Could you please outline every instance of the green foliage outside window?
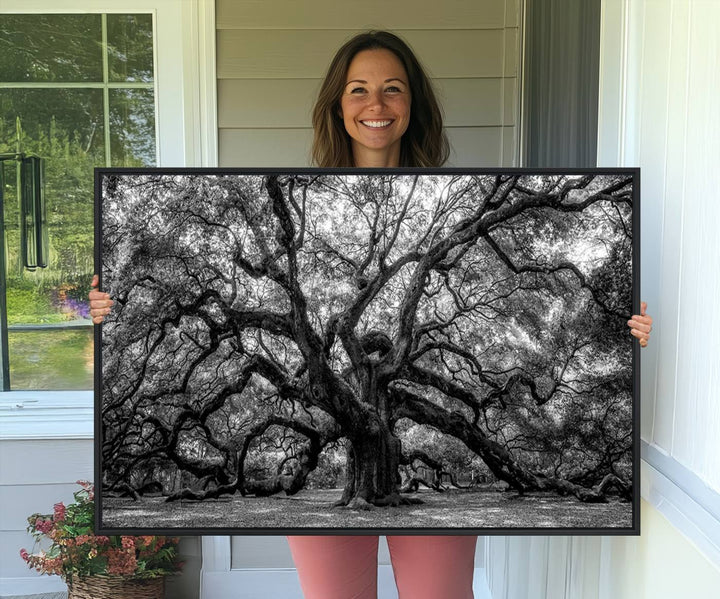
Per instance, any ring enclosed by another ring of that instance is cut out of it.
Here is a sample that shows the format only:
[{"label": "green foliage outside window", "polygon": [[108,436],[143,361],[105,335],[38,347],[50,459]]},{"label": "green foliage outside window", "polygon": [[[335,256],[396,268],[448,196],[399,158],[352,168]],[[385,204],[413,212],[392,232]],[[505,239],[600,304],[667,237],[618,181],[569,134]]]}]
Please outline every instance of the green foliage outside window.
[{"label": "green foliage outside window", "polygon": [[[25,14],[0,16],[0,153],[20,151],[45,158],[45,187],[50,247],[48,268],[29,272],[21,263],[19,217],[14,161],[3,163],[5,184],[3,206],[9,336],[10,380],[13,389],[92,389],[92,332],[86,299],[94,267],[94,232],[93,169],[97,166],[153,166],[155,162],[155,134],[152,15]],[[84,321],[87,327],[68,328],[66,323]]]}]

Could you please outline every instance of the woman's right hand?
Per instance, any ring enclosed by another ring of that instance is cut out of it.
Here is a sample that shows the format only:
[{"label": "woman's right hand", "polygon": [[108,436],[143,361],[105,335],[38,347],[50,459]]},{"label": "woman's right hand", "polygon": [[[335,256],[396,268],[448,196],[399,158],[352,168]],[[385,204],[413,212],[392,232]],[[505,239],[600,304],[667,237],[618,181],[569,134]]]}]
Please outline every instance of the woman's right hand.
[{"label": "woman's right hand", "polygon": [[115,303],[110,298],[109,294],[96,289],[99,281],[96,273],[92,280],[91,285],[92,289],[89,294],[90,311],[90,315],[94,324],[100,324],[103,320],[105,315],[110,312],[110,307]]}]

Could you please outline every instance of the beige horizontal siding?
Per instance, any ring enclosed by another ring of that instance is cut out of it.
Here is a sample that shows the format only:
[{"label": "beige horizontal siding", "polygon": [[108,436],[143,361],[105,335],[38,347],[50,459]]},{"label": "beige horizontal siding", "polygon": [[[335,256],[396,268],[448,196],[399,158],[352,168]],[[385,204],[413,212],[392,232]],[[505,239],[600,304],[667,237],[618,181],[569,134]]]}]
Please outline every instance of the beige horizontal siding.
[{"label": "beige horizontal siding", "polygon": [[[241,129],[220,129],[219,146],[220,166],[227,167],[304,167],[310,164],[310,147],[312,139],[312,128],[292,128],[270,129],[243,128]],[[515,127],[447,127],[446,131],[451,147],[451,154],[448,165],[461,167],[488,167],[512,164],[511,156],[514,143],[513,139]]]},{"label": "beige horizontal siding", "polygon": [[271,128],[290,128],[307,127],[311,126],[311,111],[322,79],[233,79],[219,80],[217,89],[218,107],[218,127],[223,128],[240,128],[244,127]]},{"label": "beige horizontal siding", "polygon": [[508,146],[512,150],[514,127],[453,127],[446,130],[451,148],[451,153],[447,166],[464,167],[475,167],[480,168],[512,165],[512,159],[508,160],[504,146]]},{"label": "beige horizontal siding", "polygon": [[[310,126],[312,109],[322,79],[227,79],[218,81],[218,111],[220,128],[298,128]],[[435,81],[440,103],[444,109],[446,126],[491,126],[515,124],[516,78],[488,78],[484,79],[440,79]]]},{"label": "beige horizontal siding", "polygon": [[18,554],[21,547],[31,550],[33,546],[33,539],[26,531],[27,517],[34,513],[52,514],[54,504],[61,501],[67,503],[73,501],[73,493],[80,488],[75,482],[79,479],[93,480],[93,441],[89,439],[71,439],[35,440],[0,440],[0,580],[32,576]]},{"label": "beige horizontal siding", "polygon": [[520,49],[520,0],[449,0],[443,4],[424,0],[365,0],[318,0],[312,3],[250,0],[217,0],[217,52],[219,159],[220,166],[308,166],[312,135],[310,115],[322,78],[335,51],[354,34],[372,28],[393,30],[409,42],[433,78],[445,116],[445,124],[452,147],[450,163],[456,166],[510,166],[516,163]]},{"label": "beige horizontal siding", "polygon": [[442,2],[419,2],[415,0],[369,0],[361,1],[315,0],[311,3],[297,1],[280,3],[257,0],[237,2],[226,0],[218,3],[217,24],[218,29],[347,29],[349,24],[364,29],[476,29],[516,27],[519,19],[517,2],[501,0],[446,0]]},{"label": "beige horizontal siding", "polygon": [[0,579],[6,579],[35,576],[34,571],[29,571],[27,564],[20,558],[19,551],[22,547],[30,552],[33,548],[34,539],[24,530],[1,530],[2,538],[0,544]]},{"label": "beige horizontal siding", "polygon": [[[217,41],[217,75],[219,79],[296,78],[322,78],[335,51],[358,31],[324,30],[219,30]],[[516,76],[517,71],[516,42],[517,30],[490,30],[415,30],[398,32],[413,48],[431,75],[437,78],[466,78]]]},{"label": "beige horizontal siding", "polygon": [[32,464],[32,484],[54,484],[60,482],[73,482],[79,479],[93,480],[92,440],[65,440],[61,443],[54,440],[2,440],[0,444],[0,486],[9,485],[20,485],[28,483],[28,464]]},{"label": "beige horizontal siding", "polygon": [[40,484],[26,484],[6,485],[0,486],[0,504],[2,508],[0,512],[0,531],[20,530],[24,531],[27,525],[27,517],[34,513],[52,514],[54,504],[62,501],[66,503],[74,501],[73,493],[79,490],[79,486],[73,482],[65,482],[49,483],[45,482]]},{"label": "beige horizontal siding", "polygon": [[491,79],[442,79],[433,81],[436,85],[445,116],[444,122],[447,127],[473,126],[495,126],[502,125],[506,126],[515,124],[516,78],[493,78]]},{"label": "beige horizontal siding", "polygon": [[309,151],[312,139],[312,129],[308,127],[301,129],[291,129],[287,128],[275,129],[219,129],[219,166],[226,167],[305,167],[310,165]]}]

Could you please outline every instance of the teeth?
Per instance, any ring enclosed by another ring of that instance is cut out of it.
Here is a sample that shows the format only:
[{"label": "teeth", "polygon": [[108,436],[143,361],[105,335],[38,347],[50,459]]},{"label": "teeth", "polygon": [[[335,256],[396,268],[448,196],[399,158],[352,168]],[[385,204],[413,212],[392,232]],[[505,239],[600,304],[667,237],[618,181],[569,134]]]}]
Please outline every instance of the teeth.
[{"label": "teeth", "polygon": [[388,125],[393,121],[387,120],[383,121],[362,121],[366,126],[378,128],[383,127]]}]

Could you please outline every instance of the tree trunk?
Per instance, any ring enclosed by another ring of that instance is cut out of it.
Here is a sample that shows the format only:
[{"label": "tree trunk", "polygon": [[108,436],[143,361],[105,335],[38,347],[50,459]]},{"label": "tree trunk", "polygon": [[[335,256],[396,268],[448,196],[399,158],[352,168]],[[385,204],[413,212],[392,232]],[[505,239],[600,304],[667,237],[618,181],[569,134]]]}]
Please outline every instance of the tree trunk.
[{"label": "tree trunk", "polygon": [[336,505],[346,506],[353,509],[370,509],[374,506],[395,506],[408,503],[419,503],[421,501],[400,497],[400,481],[399,471],[401,451],[401,443],[387,425],[365,427],[361,433],[353,435],[348,444],[346,485],[341,499]]}]

